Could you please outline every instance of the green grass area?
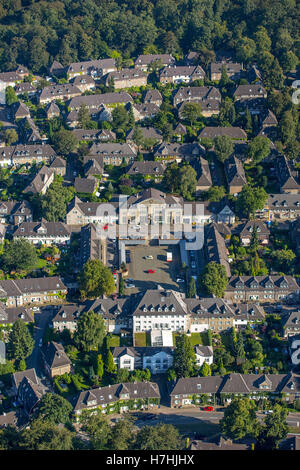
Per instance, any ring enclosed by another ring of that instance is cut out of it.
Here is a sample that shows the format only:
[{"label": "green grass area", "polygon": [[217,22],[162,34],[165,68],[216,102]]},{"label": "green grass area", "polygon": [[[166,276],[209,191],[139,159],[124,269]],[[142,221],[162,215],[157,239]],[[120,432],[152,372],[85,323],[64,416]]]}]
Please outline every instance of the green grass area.
[{"label": "green grass area", "polygon": [[148,332],[142,332],[140,333],[135,333],[135,346],[138,347],[142,347],[151,346],[151,340],[150,333]]},{"label": "green grass area", "polygon": [[108,342],[109,340],[109,347],[116,347],[120,346],[120,337],[116,335],[112,335],[109,339]]}]

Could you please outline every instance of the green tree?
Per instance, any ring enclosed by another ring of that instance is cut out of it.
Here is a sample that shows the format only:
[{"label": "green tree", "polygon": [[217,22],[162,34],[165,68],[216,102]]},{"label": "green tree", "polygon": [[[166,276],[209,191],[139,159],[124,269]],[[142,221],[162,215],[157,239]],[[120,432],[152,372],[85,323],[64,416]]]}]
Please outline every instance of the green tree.
[{"label": "green tree", "polygon": [[64,155],[66,156],[68,155],[75,150],[78,145],[79,142],[75,135],[74,135],[72,131],[67,130],[63,128],[61,128],[61,129],[53,134],[53,144],[55,148],[55,149],[60,155]]},{"label": "green tree", "polygon": [[231,138],[228,136],[216,136],[214,140],[214,150],[217,157],[220,162],[224,163],[225,160],[233,153],[234,149],[234,147]]},{"label": "green tree", "polygon": [[115,285],[113,276],[111,270],[107,267],[99,260],[89,260],[84,266],[82,271],[79,276],[80,290],[81,296],[83,299],[88,298],[97,298],[103,295],[112,295],[115,291]]},{"label": "green tree", "polygon": [[254,216],[257,210],[262,210],[265,206],[268,196],[266,192],[263,187],[253,187],[248,184],[243,186],[242,190],[239,196],[237,203],[237,207],[238,211],[244,215],[245,217],[250,218],[250,216]]},{"label": "green tree", "polygon": [[125,282],[123,277],[121,275],[119,283],[119,293],[122,297],[125,293]]},{"label": "green tree", "polygon": [[274,251],[270,254],[272,261],[274,264],[275,269],[279,270],[277,271],[289,272],[296,258],[296,256],[294,252],[290,249],[279,249],[281,250],[276,250]]},{"label": "green tree", "polygon": [[84,312],[79,318],[76,325],[76,330],[74,334],[74,340],[76,345],[81,349],[86,352],[99,349],[102,346],[106,331],[105,323],[101,315],[97,314],[92,311],[88,312]]},{"label": "green tree", "polygon": [[20,448],[28,450],[73,450],[73,438],[76,434],[63,427],[45,422],[39,419],[33,421],[29,429],[27,428],[21,432],[21,439]]},{"label": "green tree", "polygon": [[268,138],[260,136],[256,136],[250,143],[248,147],[248,155],[252,162],[256,164],[258,163],[269,155],[270,151],[270,141]]},{"label": "green tree", "polygon": [[184,448],[184,444],[182,439],[178,430],[175,426],[168,424],[161,424],[154,426],[143,426],[138,433],[136,438],[135,449],[140,450],[179,450]]},{"label": "green tree", "polygon": [[80,126],[80,128],[85,129],[86,129],[91,120],[90,117],[89,111],[87,106],[83,104],[84,105],[81,105],[79,110],[78,113],[78,122]]},{"label": "green tree", "polygon": [[5,90],[5,101],[7,106],[9,106],[13,104],[14,103],[18,102],[18,99],[14,89],[12,86],[7,86]]},{"label": "green tree", "polygon": [[12,329],[9,336],[9,350],[14,358],[19,359],[24,359],[28,357],[32,353],[34,346],[34,341],[30,333],[28,328],[22,320],[18,319],[13,325]]},{"label": "green tree", "polygon": [[61,396],[56,394],[50,393],[46,393],[41,399],[35,412],[34,417],[36,419],[40,419],[50,424],[64,424],[69,421],[71,413],[73,409],[71,403]]},{"label": "green tree", "polygon": [[276,450],[281,440],[286,439],[289,430],[289,426],[286,422],[288,411],[284,408],[277,404],[273,408],[273,413],[269,415],[265,418],[264,423],[257,437],[256,450]]},{"label": "green tree", "polygon": [[195,368],[195,363],[196,359],[194,350],[191,345],[189,337],[186,335],[179,335],[176,340],[176,348],[174,354],[173,368],[178,379],[179,378],[184,377],[188,377],[192,375]]},{"label": "green tree", "polygon": [[135,435],[132,422],[128,419],[123,419],[115,424],[112,428],[111,431],[108,442],[108,449],[116,451],[117,450],[125,450],[132,449],[134,445],[135,441]]},{"label": "green tree", "polygon": [[213,262],[211,262],[206,265],[200,280],[201,285],[209,294],[213,294],[219,297],[224,297],[224,292],[226,288],[228,283],[228,279],[225,268],[223,265]]},{"label": "green tree", "polygon": [[203,377],[211,376],[212,375],[210,365],[206,362],[204,362],[200,369],[200,375]]},{"label": "green tree", "polygon": [[194,298],[196,295],[196,285],[195,280],[192,276],[189,281],[187,293],[187,297],[190,298]]},{"label": "green tree", "polygon": [[257,252],[258,248],[259,248],[258,233],[258,229],[257,225],[253,225],[253,226],[250,243],[250,248],[253,252]]},{"label": "green tree", "polygon": [[100,414],[94,415],[84,415],[81,417],[82,429],[87,435],[90,440],[92,450],[103,450],[107,449],[108,440],[109,440],[111,432],[111,428],[106,417]]},{"label": "green tree", "polygon": [[127,128],[128,124],[128,118],[129,120],[128,114],[124,106],[120,105],[118,105],[113,109],[112,114],[112,125],[114,130],[122,129],[124,130]]},{"label": "green tree", "polygon": [[106,372],[110,374],[114,372],[115,372],[116,368],[116,364],[114,362],[113,356],[111,351],[109,350],[108,350],[105,361],[105,368]]},{"label": "green tree", "polygon": [[1,263],[2,267],[5,271],[16,270],[16,271],[34,269],[38,262],[38,258],[35,247],[31,243],[27,242],[29,241],[22,239],[11,241],[6,247],[5,250],[1,256]]},{"label": "green tree", "polygon": [[197,103],[186,103],[182,112],[182,118],[190,123],[191,126],[193,126],[197,120],[201,117],[201,113],[202,109],[201,108],[201,104]]},{"label": "green tree", "polygon": [[224,417],[220,421],[219,425],[221,431],[225,436],[234,440],[241,439],[247,436],[256,437],[259,427],[259,423],[256,417],[255,407],[254,403],[247,398],[235,398],[227,407],[224,413]]},{"label": "green tree", "polygon": [[104,364],[102,356],[102,354],[99,354],[97,357],[97,375],[99,378],[101,380],[104,373]]},{"label": "green tree", "polygon": [[18,138],[18,134],[15,129],[7,129],[5,132],[5,141],[8,146],[12,145],[12,144],[17,142],[19,137]]},{"label": "green tree", "polygon": [[208,190],[207,195],[207,197],[209,201],[214,202],[218,202],[225,197],[226,193],[224,186],[213,186]]}]

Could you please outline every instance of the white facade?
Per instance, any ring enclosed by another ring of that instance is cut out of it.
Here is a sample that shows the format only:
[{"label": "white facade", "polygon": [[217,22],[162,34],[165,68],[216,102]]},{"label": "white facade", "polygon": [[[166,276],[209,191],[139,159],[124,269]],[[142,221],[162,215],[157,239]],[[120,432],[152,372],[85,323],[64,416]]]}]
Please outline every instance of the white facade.
[{"label": "white facade", "polygon": [[148,331],[154,329],[158,330],[183,331],[188,331],[188,318],[184,313],[180,314],[173,314],[170,311],[170,315],[157,315],[158,311],[152,314],[148,311],[143,315],[133,316],[133,332],[139,332]]}]

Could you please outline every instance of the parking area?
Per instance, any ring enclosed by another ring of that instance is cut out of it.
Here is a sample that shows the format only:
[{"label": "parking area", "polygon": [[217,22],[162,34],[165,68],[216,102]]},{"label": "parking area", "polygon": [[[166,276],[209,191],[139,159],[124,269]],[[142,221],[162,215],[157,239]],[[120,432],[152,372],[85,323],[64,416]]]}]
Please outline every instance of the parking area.
[{"label": "parking area", "polygon": [[[185,291],[185,283],[179,283],[175,281],[182,276],[181,269],[181,263],[179,247],[175,245],[159,246],[126,246],[126,259],[129,272],[128,277],[130,280],[130,284],[136,286],[129,289],[126,289],[127,293],[134,293],[144,290],[155,289],[159,283],[165,289],[173,289]],[[172,262],[167,261],[167,252],[172,252]],[[149,274],[148,270],[154,271]]]}]

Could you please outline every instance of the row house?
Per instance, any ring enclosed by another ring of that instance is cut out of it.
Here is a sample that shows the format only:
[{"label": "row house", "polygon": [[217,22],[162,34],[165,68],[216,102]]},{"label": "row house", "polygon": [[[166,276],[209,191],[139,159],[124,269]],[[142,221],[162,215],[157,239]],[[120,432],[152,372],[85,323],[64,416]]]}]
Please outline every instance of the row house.
[{"label": "row house", "polygon": [[213,81],[217,81],[221,80],[223,68],[226,72],[228,77],[232,80],[236,81],[240,79],[243,68],[243,64],[239,63],[236,63],[228,61],[221,61],[219,62],[214,62],[210,64],[210,79]]},{"label": "row house", "polygon": [[74,412],[77,423],[81,414],[85,412],[89,412],[93,410],[96,412],[100,410],[104,414],[112,413],[117,411],[121,413],[129,411],[129,409],[147,409],[157,407],[160,401],[160,394],[158,385],[154,382],[128,382],[126,383],[116,384],[81,392],[76,401],[74,408]]},{"label": "row house", "polygon": [[5,328],[6,327],[14,326],[13,325],[17,320],[21,320],[24,324],[29,324],[34,322],[33,310],[30,308],[22,307],[8,308],[0,301],[0,326]]},{"label": "row house", "polygon": [[17,307],[28,304],[41,304],[51,302],[56,302],[61,298],[67,294],[67,288],[59,277],[55,276],[53,277],[33,278],[9,280],[0,280],[0,295],[3,303],[8,307]]},{"label": "row house", "polygon": [[13,72],[4,72],[0,73],[0,104],[6,104],[6,88],[10,86],[11,87],[15,87],[18,83],[22,81],[23,79],[22,75],[17,72],[11,71]]},{"label": "row house", "polygon": [[275,219],[284,220],[294,220],[300,217],[300,194],[270,194],[263,210],[256,212],[257,216],[270,220],[277,220]]},{"label": "row house", "polygon": [[226,274],[229,278],[231,275],[231,271],[230,264],[228,256],[228,251],[223,237],[220,233],[218,229],[218,224],[212,224],[205,226],[205,252],[206,258],[208,263],[213,262],[221,265],[225,268]]},{"label": "row house", "polygon": [[144,97],[143,102],[147,104],[147,103],[151,103],[157,105],[159,108],[162,104],[163,100],[161,93],[156,89],[148,89]]},{"label": "row house", "polygon": [[145,55],[139,55],[136,60],[135,63],[135,68],[139,69],[143,71],[148,71],[151,64],[156,63],[157,63],[164,67],[169,66],[175,63],[175,59],[172,55],[168,54],[147,54]]},{"label": "row house", "polygon": [[197,173],[196,194],[198,195],[202,193],[204,191],[208,191],[212,185],[212,179],[209,164],[207,160],[200,156],[196,161],[197,162],[193,165]]},{"label": "row house", "polygon": [[220,137],[225,136],[229,137],[233,140],[242,141],[246,141],[247,139],[247,135],[245,131],[239,127],[220,127],[222,126],[215,127],[211,126],[209,127],[205,127],[201,129],[198,135],[199,139],[215,139],[216,137]]},{"label": "row house", "polygon": [[190,160],[198,158],[205,153],[205,148],[201,144],[197,143],[167,143],[163,142],[154,148],[154,159],[158,160],[162,163],[170,163],[175,161],[180,164],[183,160]]},{"label": "row house", "polygon": [[94,143],[90,149],[88,157],[91,158],[99,159],[99,163],[101,163],[101,166],[108,165],[120,166],[125,160],[127,164],[132,161],[137,157],[137,153],[134,147],[127,143]]},{"label": "row house", "polygon": [[224,294],[224,298],[237,302],[247,302],[251,301],[264,302],[277,302],[283,299],[292,298],[300,292],[300,287],[294,277],[290,276],[271,275],[269,276],[234,276],[230,278]]},{"label": "row house", "polygon": [[230,404],[234,397],[246,397],[254,400],[258,400],[265,396],[273,398],[282,397],[286,402],[291,403],[300,398],[300,376],[291,372],[287,374],[245,374],[231,373],[224,376],[196,377],[178,379],[170,393],[171,407],[175,408],[181,406],[201,403],[201,395],[206,395],[211,402],[226,405]]},{"label": "row house", "polygon": [[30,243],[37,245],[51,245],[55,244],[64,245],[70,243],[71,233],[67,225],[61,222],[49,222],[44,219],[39,222],[22,222],[16,229],[13,234],[13,240],[24,239]]},{"label": "row house", "polygon": [[239,234],[241,242],[241,244],[245,246],[250,245],[254,228],[255,227],[256,227],[257,235],[258,242],[263,245],[267,245],[269,242],[270,232],[266,224],[263,222],[259,220],[253,220],[246,222],[243,226]]},{"label": "row house", "polygon": [[19,201],[7,200],[9,201],[0,201],[0,222],[5,224],[6,223],[10,223],[14,225],[17,225],[24,221],[31,222],[33,217],[33,213],[32,208],[29,202],[25,200]]},{"label": "row house", "polygon": [[69,205],[67,210],[66,221],[67,225],[84,225],[92,223],[95,224],[116,224],[119,218],[117,212],[118,203],[114,204],[111,200],[108,204],[103,204],[96,202],[82,202],[76,195]]},{"label": "row house", "polygon": [[267,98],[267,93],[264,87],[260,85],[250,84],[252,85],[239,85],[235,91],[234,93],[234,97],[237,101],[245,99],[254,99]]},{"label": "row house", "polygon": [[158,106],[152,103],[141,103],[139,104],[133,104],[132,107],[134,118],[136,122],[142,121],[145,119],[152,119],[158,114],[159,114],[160,110]]},{"label": "row house", "polygon": [[85,194],[100,194],[96,192],[99,184],[99,180],[95,177],[90,175],[86,177],[76,177],[74,181],[74,186],[76,193],[87,195]]},{"label": "row house", "polygon": [[146,86],[147,82],[148,75],[144,72],[135,68],[130,69],[124,69],[117,71],[111,72],[107,75],[106,80],[106,85],[109,86],[113,82],[115,89],[121,89],[126,88]]},{"label": "row house", "polygon": [[71,99],[68,106],[72,112],[74,110],[79,110],[81,106],[85,105],[88,109],[96,111],[102,109],[103,105],[110,106],[132,103],[133,101],[132,97],[126,92],[111,92],[113,93],[96,94],[83,96],[79,96]]},{"label": "row house", "polygon": [[80,237],[80,266],[83,267],[86,262],[90,260],[100,260],[104,264],[106,264],[106,241],[104,238],[100,238],[95,224],[88,224],[82,227],[81,226]]},{"label": "row house", "polygon": [[80,143],[81,142],[107,142],[116,141],[116,135],[113,131],[104,129],[100,130],[94,129],[87,129],[89,130],[81,129],[74,129],[73,133]]},{"label": "row house", "polygon": [[152,180],[156,182],[161,181],[164,175],[165,171],[165,165],[159,162],[155,161],[137,161],[132,163],[132,164],[129,168],[126,173],[129,177],[135,179],[136,177],[139,179],[143,179],[146,181]]},{"label": "row house", "polygon": [[47,164],[53,162],[51,161],[58,156],[51,146],[47,144],[35,145],[37,144],[28,145],[24,145],[18,144],[18,145],[6,147],[1,148],[0,153],[0,166],[19,166],[25,164],[41,163],[43,162]]},{"label": "row house", "polygon": [[72,63],[66,67],[66,72],[69,79],[72,79],[78,76],[83,75],[88,75],[94,78],[100,78],[104,76],[109,73],[117,70],[115,59],[111,58],[106,59],[92,60]]},{"label": "row house", "polygon": [[94,90],[96,86],[95,81],[91,76],[87,75],[78,75],[80,76],[76,76],[73,82],[73,85],[76,87],[83,93],[90,90]]},{"label": "row house", "polygon": [[111,298],[100,299],[88,301],[80,304],[73,304],[61,305],[56,314],[52,320],[52,326],[55,330],[60,331],[67,329],[73,333],[76,329],[77,320],[83,313],[91,311],[102,316],[106,326],[106,330],[108,333],[119,334],[121,330],[126,329],[124,330],[132,329],[132,312],[136,301],[134,297],[127,297],[114,300]]},{"label": "row house", "polygon": [[205,76],[205,73],[201,66],[180,66],[172,65],[161,70],[159,75],[160,79],[160,83],[165,84],[170,83],[174,84],[181,83],[191,83],[197,80],[204,80]]},{"label": "row house", "polygon": [[201,104],[201,112],[204,117],[210,117],[215,114],[219,114],[219,110],[221,102],[221,95],[218,89],[212,86],[202,86],[200,87],[189,87],[179,88],[175,93],[173,99],[173,105],[178,108],[179,117],[181,116],[184,108],[185,103],[193,102]]},{"label": "row house", "polygon": [[300,334],[300,311],[298,310],[290,313],[285,317],[283,319],[283,325],[284,337],[288,337],[298,335]]},{"label": "row house", "polygon": [[[144,139],[153,141],[154,145],[155,145],[162,142],[163,141],[163,137],[161,131],[152,127],[139,127],[139,129]],[[135,129],[131,129],[127,134],[126,139],[127,144],[136,145],[134,141],[135,131]]]},{"label": "row house", "polygon": [[66,161],[65,159],[60,157],[56,157],[52,162],[49,168],[53,171],[55,175],[65,176],[66,172]]},{"label": "row house", "polygon": [[66,101],[78,96],[80,96],[82,92],[76,85],[72,84],[61,84],[55,85],[48,86],[42,89],[39,98],[39,104],[45,104],[53,101],[60,100]]}]

